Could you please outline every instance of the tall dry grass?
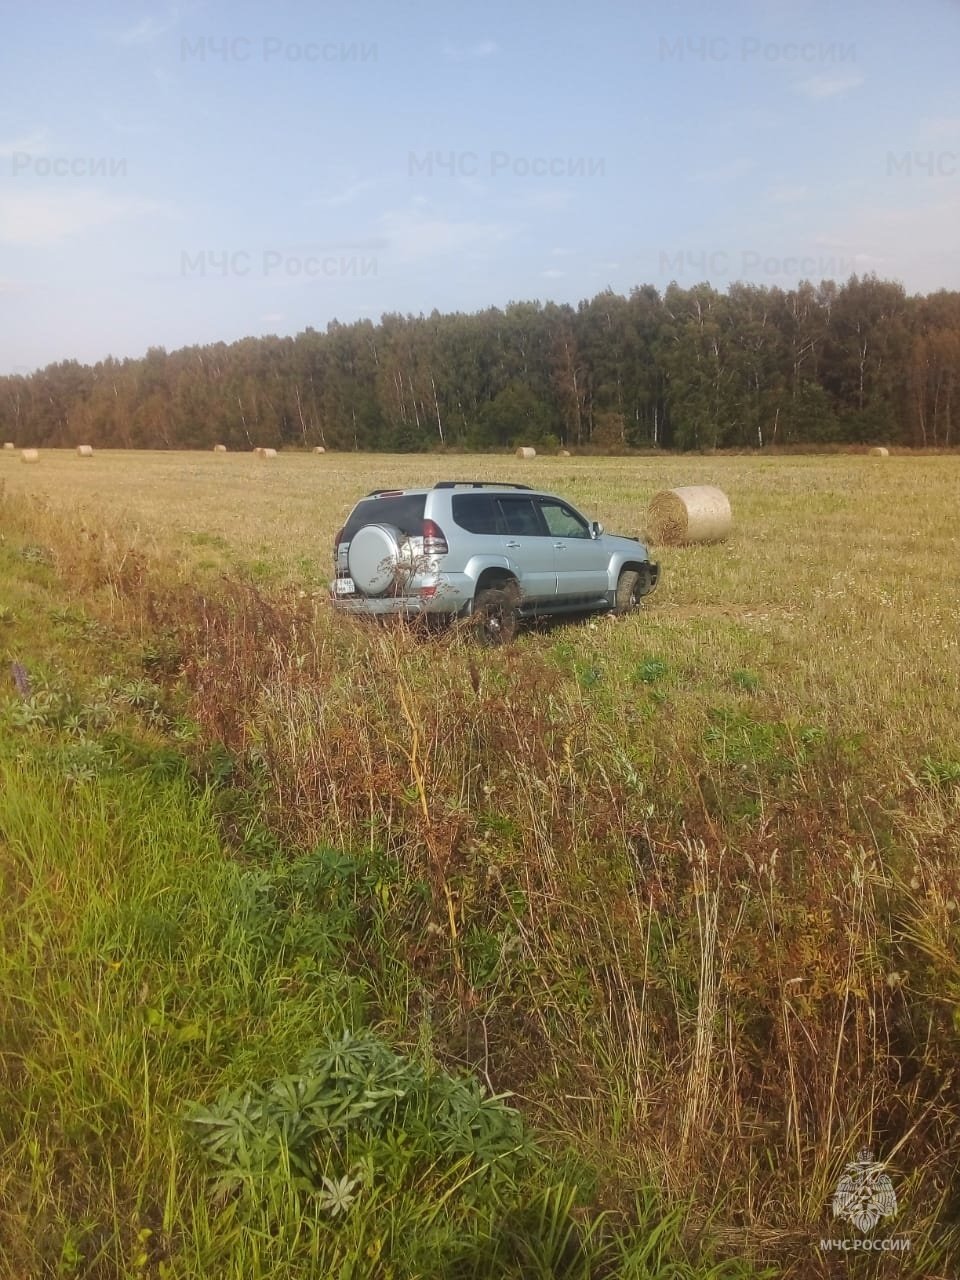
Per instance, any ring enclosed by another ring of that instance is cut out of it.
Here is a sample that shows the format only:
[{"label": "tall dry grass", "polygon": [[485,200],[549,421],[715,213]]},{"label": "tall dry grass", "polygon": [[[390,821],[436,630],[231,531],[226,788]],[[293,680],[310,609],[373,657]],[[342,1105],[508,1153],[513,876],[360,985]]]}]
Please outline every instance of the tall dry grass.
[{"label": "tall dry grass", "polygon": [[[411,1029],[429,1012],[432,1039],[449,1061],[469,1064],[498,1088],[517,1089],[540,1121],[580,1135],[611,1170],[607,1193],[615,1199],[651,1176],[677,1199],[692,1195],[704,1216],[722,1204],[747,1241],[775,1242],[783,1257],[803,1250],[818,1230],[842,1165],[864,1143],[882,1151],[910,1182],[905,1195],[917,1241],[933,1239],[949,1212],[958,1095],[954,1078],[956,964],[942,940],[956,924],[957,825],[942,785],[907,779],[878,805],[875,760],[851,744],[794,724],[741,716],[680,728],[652,690],[605,707],[590,678],[568,679],[534,647],[480,656],[455,637],[425,640],[401,628],[368,629],[260,596],[248,586],[203,605],[179,631],[196,714],[208,733],[226,744],[277,830],[293,846],[331,843],[396,859],[399,870],[384,928],[391,950],[404,956],[416,984],[402,995]],[[928,908],[913,883],[939,887]],[[937,822],[938,845],[922,837]]]}]

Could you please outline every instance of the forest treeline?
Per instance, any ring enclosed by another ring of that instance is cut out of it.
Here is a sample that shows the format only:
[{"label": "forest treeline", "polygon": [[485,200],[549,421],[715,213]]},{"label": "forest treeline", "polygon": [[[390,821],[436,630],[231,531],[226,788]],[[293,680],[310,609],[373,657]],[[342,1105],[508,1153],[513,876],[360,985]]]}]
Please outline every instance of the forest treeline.
[{"label": "forest treeline", "polygon": [[960,379],[960,292],[910,296],[895,282],[853,276],[846,282],[804,283],[790,290],[738,283],[721,293],[709,285],[636,288],[626,297],[608,290],[576,306],[520,302],[471,314],[383,315],[380,322],[330,323],[324,332],[309,328],[294,337],[260,337],[172,351],[152,347],[141,359],[104,359],[92,366],[66,360],[26,376],[0,378],[0,434],[19,445],[184,448],[324,445],[336,449],[422,450],[442,446],[483,449],[519,444],[684,449],[871,442],[935,448],[959,444],[957,390]]}]

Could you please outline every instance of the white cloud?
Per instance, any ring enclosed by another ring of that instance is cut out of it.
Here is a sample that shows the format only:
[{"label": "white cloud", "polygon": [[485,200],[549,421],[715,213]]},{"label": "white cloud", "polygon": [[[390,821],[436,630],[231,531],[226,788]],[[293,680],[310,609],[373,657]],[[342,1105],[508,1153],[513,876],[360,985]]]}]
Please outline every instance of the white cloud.
[{"label": "white cloud", "polygon": [[443,48],[443,56],[451,61],[458,62],[468,61],[488,58],[499,52],[499,47],[494,41],[486,39],[469,46],[456,46],[448,42]]},{"label": "white cloud", "polygon": [[115,196],[92,191],[73,191],[55,190],[43,192],[34,189],[0,193],[0,243],[29,247],[46,247],[120,220],[168,211],[157,202],[126,196]]},{"label": "white cloud", "polygon": [[805,185],[800,184],[794,185],[784,183],[776,185],[768,190],[768,197],[773,203],[791,204],[805,200],[809,193],[809,188]]},{"label": "white cloud", "polygon": [[803,81],[798,82],[795,87],[805,96],[816,101],[827,99],[860,87],[864,82],[863,75],[855,73],[844,75],[818,75]]},{"label": "white cloud", "polygon": [[368,236],[354,240],[308,241],[271,246],[268,250],[291,254],[306,256],[313,254],[327,254],[351,252],[370,252],[381,251],[388,247],[389,243],[385,237]]},{"label": "white cloud", "polygon": [[131,26],[111,34],[111,38],[114,43],[126,47],[144,46],[152,43],[169,30],[177,23],[178,15],[175,9],[164,19],[149,14]]},{"label": "white cloud", "polygon": [[932,197],[917,205],[883,208],[878,205],[865,205],[852,214],[848,225],[840,224],[819,236],[816,241],[825,259],[835,258],[860,274],[873,270],[882,277],[902,280],[909,291],[929,291],[960,288],[960,250],[957,246],[956,228],[960,223],[960,193],[948,193],[942,185]]},{"label": "white cloud", "polygon": [[315,197],[306,201],[307,206],[317,206],[331,208],[340,207],[351,203],[360,195],[376,187],[377,183],[376,179],[364,179],[349,184],[339,191],[329,195]]},{"label": "white cloud", "polygon": [[504,189],[509,192],[506,202],[513,208],[524,211],[533,210],[560,210],[569,206],[575,198],[575,190],[570,188],[564,189],[524,186],[520,180],[504,184]]},{"label": "white cloud", "polygon": [[549,268],[541,272],[542,277],[550,279],[556,279],[563,278],[566,274],[565,272],[555,268]]},{"label": "white cloud", "polygon": [[699,171],[688,176],[688,181],[692,182],[712,184],[722,184],[744,176],[756,167],[756,161],[747,157],[742,157],[713,168]]},{"label": "white cloud", "polygon": [[142,137],[149,133],[149,129],[145,125],[131,122],[126,118],[122,118],[118,115],[103,110],[99,112],[99,116],[104,125],[113,132],[126,137]]},{"label": "white cloud", "polygon": [[37,127],[29,132],[6,139],[0,139],[0,159],[6,159],[16,153],[27,153],[32,154],[48,152],[51,148],[51,138],[49,130],[45,127]]},{"label": "white cloud", "polygon": [[164,67],[157,66],[152,69],[151,74],[154,81],[160,91],[168,96],[172,96],[176,92],[177,86],[176,78]]},{"label": "white cloud", "polygon": [[929,117],[922,120],[920,125],[922,133],[926,136],[960,138],[960,117],[942,117]]},{"label": "white cloud", "polygon": [[410,261],[440,257],[456,253],[490,253],[513,234],[513,230],[504,224],[469,221],[459,221],[430,214],[420,208],[414,209],[388,211],[379,218],[378,224],[388,241],[387,253],[395,255],[399,261]]}]

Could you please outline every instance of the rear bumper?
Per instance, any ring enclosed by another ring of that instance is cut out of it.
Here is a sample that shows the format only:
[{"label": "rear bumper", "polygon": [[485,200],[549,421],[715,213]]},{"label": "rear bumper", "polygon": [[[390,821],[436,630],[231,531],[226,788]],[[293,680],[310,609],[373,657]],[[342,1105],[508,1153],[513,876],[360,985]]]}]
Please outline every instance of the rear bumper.
[{"label": "rear bumper", "polygon": [[470,599],[438,586],[432,595],[422,594],[415,590],[403,595],[337,595],[334,590],[330,595],[330,602],[339,613],[357,613],[404,616],[411,617],[421,613],[443,613],[454,614],[461,613]]},{"label": "rear bumper", "polygon": [[446,600],[442,601],[432,598],[406,596],[402,597],[385,597],[341,596],[331,595],[331,600],[334,606],[339,612],[370,616],[413,616],[421,614],[449,614],[458,612],[458,608]]},{"label": "rear bumper", "polygon": [[331,590],[331,602],[336,609],[345,613],[372,615],[407,615],[434,614],[455,615],[461,613],[469,604],[473,597],[475,584],[464,575],[446,575],[440,579],[435,576],[425,580],[414,579],[403,594],[368,597],[360,594],[340,595]]}]

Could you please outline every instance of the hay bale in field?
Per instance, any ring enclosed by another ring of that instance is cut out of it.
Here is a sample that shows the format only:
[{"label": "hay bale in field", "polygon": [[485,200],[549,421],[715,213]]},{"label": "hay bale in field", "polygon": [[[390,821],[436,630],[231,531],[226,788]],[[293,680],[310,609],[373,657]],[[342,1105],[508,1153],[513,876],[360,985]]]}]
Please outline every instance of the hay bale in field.
[{"label": "hay bale in field", "polygon": [[21,450],[21,461],[27,463],[34,463],[39,461],[39,450],[33,448]]},{"label": "hay bale in field", "polygon": [[888,447],[878,446],[870,448],[869,452],[869,456],[876,457],[887,457],[891,455]]},{"label": "hay bale in field", "polygon": [[264,460],[276,458],[277,454],[277,450],[274,448],[258,448],[256,451],[257,456]]},{"label": "hay bale in field", "polygon": [[15,451],[15,444],[12,442],[5,442],[3,445],[3,449],[6,451]]},{"label": "hay bale in field", "polygon": [[678,545],[686,543],[704,543],[722,541],[732,528],[732,513],[729,500],[722,490],[713,486],[687,486],[659,492],[652,499],[648,510],[647,523],[648,536],[655,542],[664,545]]},{"label": "hay bale in field", "polygon": [[217,444],[213,446],[213,451],[216,453],[227,453],[227,447],[222,444]]},{"label": "hay bale in field", "polygon": [[559,452],[559,456],[566,458],[571,456],[570,450],[562,449]]},{"label": "hay bale in field", "polygon": [[533,459],[536,455],[536,449],[532,447],[525,447],[527,446],[517,448],[515,456],[522,459]]},{"label": "hay bale in field", "polygon": [[82,458],[89,458],[93,456],[93,448],[88,445],[79,445],[76,451],[78,456]]},{"label": "hay bale in field", "polygon": [[313,448],[313,452],[315,455],[320,454],[325,454],[325,446],[317,446]]}]

